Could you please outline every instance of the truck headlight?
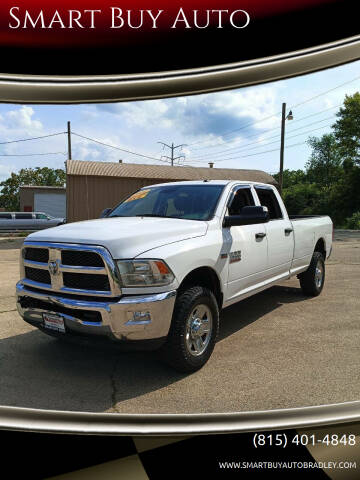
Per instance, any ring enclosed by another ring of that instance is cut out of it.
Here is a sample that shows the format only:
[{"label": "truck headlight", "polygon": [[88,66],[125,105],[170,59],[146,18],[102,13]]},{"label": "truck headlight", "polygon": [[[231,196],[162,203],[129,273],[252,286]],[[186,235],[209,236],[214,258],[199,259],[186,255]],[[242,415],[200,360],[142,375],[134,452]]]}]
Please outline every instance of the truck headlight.
[{"label": "truck headlight", "polygon": [[121,282],[124,287],[158,286],[168,285],[172,283],[175,277],[171,270],[164,261],[153,259],[155,260],[121,260],[117,261],[119,271],[121,278]]}]

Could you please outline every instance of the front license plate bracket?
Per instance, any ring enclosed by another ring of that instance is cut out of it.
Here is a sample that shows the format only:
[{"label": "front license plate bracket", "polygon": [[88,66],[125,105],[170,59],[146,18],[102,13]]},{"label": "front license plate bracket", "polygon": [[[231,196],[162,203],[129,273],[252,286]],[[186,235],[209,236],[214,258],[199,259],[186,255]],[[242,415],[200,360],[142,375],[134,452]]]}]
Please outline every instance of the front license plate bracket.
[{"label": "front license plate bracket", "polygon": [[43,324],[44,328],[58,332],[62,333],[66,333],[64,318],[60,315],[55,314],[43,313]]}]

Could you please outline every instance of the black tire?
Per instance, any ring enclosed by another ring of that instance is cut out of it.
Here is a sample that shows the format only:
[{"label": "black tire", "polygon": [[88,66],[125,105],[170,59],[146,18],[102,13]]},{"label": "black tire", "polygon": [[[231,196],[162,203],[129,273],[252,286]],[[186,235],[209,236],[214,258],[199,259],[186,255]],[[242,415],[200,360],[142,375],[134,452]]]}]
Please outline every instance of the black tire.
[{"label": "black tire", "polygon": [[[165,344],[160,351],[161,356],[164,361],[179,372],[193,372],[198,370],[207,362],[211,355],[215,345],[219,329],[219,309],[214,294],[209,290],[203,287],[198,286],[194,286],[179,294],[176,300],[171,324],[167,340]],[[188,344],[197,340],[192,340],[193,336],[188,330],[197,336],[195,321],[197,306],[200,310],[205,312],[203,317],[204,321],[199,323],[207,328],[210,328],[209,333],[204,333],[200,343],[202,342],[204,347],[203,353],[199,347],[199,353],[190,349]]]},{"label": "black tire", "polygon": [[[318,296],[321,292],[323,288],[325,279],[325,264],[323,255],[319,252],[315,251],[313,255],[309,266],[306,271],[299,275],[300,284],[304,294],[310,296]],[[319,273],[319,268],[322,273]]]}]

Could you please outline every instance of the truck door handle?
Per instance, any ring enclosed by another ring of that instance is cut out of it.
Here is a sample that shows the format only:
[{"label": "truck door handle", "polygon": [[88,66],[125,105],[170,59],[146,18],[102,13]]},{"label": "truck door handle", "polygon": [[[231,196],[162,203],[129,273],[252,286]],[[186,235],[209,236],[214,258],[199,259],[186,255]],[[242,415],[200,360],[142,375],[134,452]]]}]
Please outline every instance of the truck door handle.
[{"label": "truck door handle", "polygon": [[292,231],[293,233],[293,229],[291,228],[287,228],[283,231],[285,231],[285,235],[289,235]]},{"label": "truck door handle", "polygon": [[255,236],[256,239],[261,239],[265,237],[266,235],[266,233],[256,233]]}]

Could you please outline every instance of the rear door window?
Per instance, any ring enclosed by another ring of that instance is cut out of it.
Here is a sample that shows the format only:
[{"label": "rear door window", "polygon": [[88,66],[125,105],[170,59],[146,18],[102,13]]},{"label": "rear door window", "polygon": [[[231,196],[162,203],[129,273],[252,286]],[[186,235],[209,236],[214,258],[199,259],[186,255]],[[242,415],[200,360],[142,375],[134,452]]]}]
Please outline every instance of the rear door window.
[{"label": "rear door window", "polygon": [[256,192],[258,196],[261,205],[267,207],[269,214],[270,220],[282,219],[283,217],[281,209],[278,201],[272,189],[259,187],[255,187]]},{"label": "rear door window", "polygon": [[12,215],[7,213],[0,213],[0,220],[10,220],[12,219]]}]

